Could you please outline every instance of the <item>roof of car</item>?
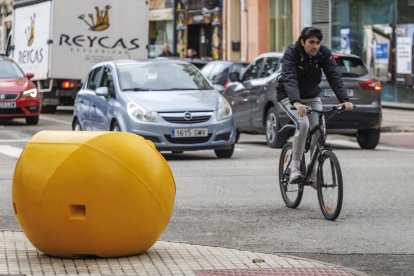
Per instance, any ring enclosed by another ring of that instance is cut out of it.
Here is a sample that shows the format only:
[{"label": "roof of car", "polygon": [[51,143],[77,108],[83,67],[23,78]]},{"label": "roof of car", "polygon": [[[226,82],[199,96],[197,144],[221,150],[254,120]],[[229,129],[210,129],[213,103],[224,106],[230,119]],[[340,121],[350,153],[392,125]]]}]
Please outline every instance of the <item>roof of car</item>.
[{"label": "roof of car", "polygon": [[109,61],[105,61],[97,64],[93,67],[101,66],[105,64],[112,64],[116,66],[123,65],[133,64],[144,63],[176,63],[187,64],[188,62],[184,60],[178,59],[163,58],[159,57],[161,58],[150,59],[152,58],[142,59],[125,59]]},{"label": "roof of car", "polygon": [[284,53],[282,52],[266,52],[261,54],[256,58],[269,57],[277,57],[282,58]]}]

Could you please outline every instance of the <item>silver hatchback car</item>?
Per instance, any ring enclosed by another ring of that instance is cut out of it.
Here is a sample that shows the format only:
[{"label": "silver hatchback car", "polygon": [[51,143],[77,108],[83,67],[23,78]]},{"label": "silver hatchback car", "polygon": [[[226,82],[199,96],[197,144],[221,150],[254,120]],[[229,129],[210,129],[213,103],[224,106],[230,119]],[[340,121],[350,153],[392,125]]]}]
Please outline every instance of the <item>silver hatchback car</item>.
[{"label": "silver hatchback car", "polygon": [[181,60],[159,59],[150,59],[146,60],[128,60],[110,61],[97,64],[92,68],[75,100],[74,111],[72,126],[73,130],[90,130],[125,131],[134,133],[152,141],[158,150],[178,152],[209,149],[214,150],[217,158],[229,158],[233,156],[236,132],[230,104],[211,84],[194,65]]}]

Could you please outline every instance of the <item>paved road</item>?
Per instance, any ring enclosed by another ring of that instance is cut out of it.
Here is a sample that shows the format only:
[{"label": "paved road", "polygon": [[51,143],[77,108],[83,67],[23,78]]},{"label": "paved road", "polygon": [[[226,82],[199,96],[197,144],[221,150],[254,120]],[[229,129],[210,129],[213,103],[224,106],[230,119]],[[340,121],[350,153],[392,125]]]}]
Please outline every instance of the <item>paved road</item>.
[{"label": "paved road", "polygon": [[[333,223],[323,220],[318,207],[314,191],[310,189],[306,190],[304,200],[298,210],[290,210],[284,207],[275,181],[277,174],[275,168],[279,151],[267,148],[264,143],[264,137],[257,135],[243,135],[232,160],[217,160],[213,153],[199,152],[180,155],[164,154],[173,170],[177,183],[177,195],[174,216],[161,240],[183,242],[243,249],[267,253],[281,253],[300,256],[352,267],[372,275],[414,275],[414,241],[411,237],[414,222],[412,214],[414,193],[412,189],[406,189],[414,177],[411,165],[414,157],[414,151],[410,149],[397,143],[396,135],[410,135],[414,133],[384,132],[383,137],[389,136],[392,146],[382,142],[376,151],[360,150],[352,137],[342,136],[333,136],[331,140],[337,147],[347,184],[344,209],[338,221]],[[0,228],[11,227],[18,229],[10,209],[10,200],[3,196],[10,195],[10,182],[15,159],[8,157],[1,160],[0,181],[9,185],[2,185],[0,193],[1,215]],[[414,124],[406,118],[413,118],[411,111],[389,110],[384,111],[384,125],[406,130]],[[9,125],[0,130],[0,139],[15,139],[14,146],[24,146],[25,140],[38,129],[26,129],[18,134],[14,130],[22,130],[21,126]],[[55,120],[58,128],[70,129],[70,116],[42,115],[40,129]],[[58,124],[57,120],[62,120],[67,123]]]}]

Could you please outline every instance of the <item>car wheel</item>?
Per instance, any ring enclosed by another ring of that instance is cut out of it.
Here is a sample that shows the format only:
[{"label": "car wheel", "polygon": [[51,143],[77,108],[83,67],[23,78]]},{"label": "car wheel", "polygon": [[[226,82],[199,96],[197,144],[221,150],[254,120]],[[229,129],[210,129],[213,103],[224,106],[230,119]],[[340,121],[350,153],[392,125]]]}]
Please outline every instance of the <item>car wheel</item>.
[{"label": "car wheel", "polygon": [[360,128],[357,133],[357,139],[358,143],[362,150],[363,149],[375,149],[379,142],[380,136],[380,130],[378,129],[365,129],[361,130]]},{"label": "car wheel", "polygon": [[116,121],[112,124],[111,131],[116,132],[121,132],[121,129],[117,121]]},{"label": "car wheel", "polygon": [[240,137],[240,133],[238,129],[236,129],[236,132],[235,143],[238,143]]},{"label": "car wheel", "polygon": [[72,130],[77,131],[82,131],[82,128],[78,119],[74,119],[72,126]]},{"label": "car wheel", "polygon": [[39,116],[32,116],[30,117],[26,117],[26,123],[29,125],[37,125],[39,120]]},{"label": "car wheel", "polygon": [[230,149],[220,149],[214,150],[217,157],[220,158],[231,158],[234,152],[234,144],[233,144]]},{"label": "car wheel", "polygon": [[289,137],[289,135],[285,133],[286,134],[279,134],[280,125],[278,121],[278,119],[277,112],[275,107],[271,107],[268,111],[266,117],[266,137],[267,145],[272,148],[282,148],[287,141]]}]

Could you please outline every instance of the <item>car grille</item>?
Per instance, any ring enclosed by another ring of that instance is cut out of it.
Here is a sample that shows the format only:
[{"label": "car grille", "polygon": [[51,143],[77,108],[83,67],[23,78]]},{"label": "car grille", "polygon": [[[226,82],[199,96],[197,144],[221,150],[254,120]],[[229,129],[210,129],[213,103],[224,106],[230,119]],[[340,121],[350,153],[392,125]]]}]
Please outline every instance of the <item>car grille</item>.
[{"label": "car grille", "polygon": [[166,139],[171,143],[178,144],[189,144],[204,143],[208,141],[210,139],[211,135],[210,133],[207,137],[194,137],[176,138],[172,138],[171,135],[165,135]]},{"label": "car grille", "polygon": [[14,100],[18,98],[19,94],[20,93],[4,93],[0,94],[0,99],[3,100]]},{"label": "car grille", "polygon": [[202,123],[208,121],[211,117],[213,113],[214,112],[179,112],[175,113],[160,113],[161,117],[168,122],[172,123],[185,124],[191,124]]},{"label": "car grille", "polygon": [[0,108],[0,114],[24,114],[22,110],[20,109],[22,108],[8,108],[6,109]]}]

